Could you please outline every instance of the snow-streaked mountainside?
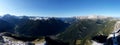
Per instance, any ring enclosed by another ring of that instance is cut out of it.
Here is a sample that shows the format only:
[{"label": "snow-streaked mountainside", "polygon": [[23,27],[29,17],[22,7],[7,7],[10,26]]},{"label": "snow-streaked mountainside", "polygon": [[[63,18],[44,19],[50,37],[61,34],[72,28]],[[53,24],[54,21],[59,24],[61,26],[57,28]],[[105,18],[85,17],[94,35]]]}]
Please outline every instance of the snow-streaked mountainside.
[{"label": "snow-streaked mountainside", "polygon": [[105,16],[100,16],[94,15],[91,15],[87,16],[75,16],[75,18],[80,19],[102,19],[111,18],[113,17]]},{"label": "snow-streaked mountainside", "polygon": [[5,16],[0,16],[0,20],[1,19],[8,22],[12,24],[16,24],[20,22],[23,22],[27,20],[35,20],[33,21],[40,20],[48,20],[52,18],[55,18],[53,19],[64,21],[62,22],[72,24],[74,22],[79,21],[77,20],[88,19],[94,20],[99,19],[104,19],[102,20],[107,19],[116,20],[120,20],[120,19],[112,17],[106,16],[100,16],[94,15],[84,16],[80,16],[66,17],[47,17],[33,16],[18,16],[7,14],[3,15]]},{"label": "snow-streaked mountainside", "polygon": [[62,17],[46,17],[34,16],[16,16],[8,14],[7,14],[3,16],[0,16],[0,19],[6,20],[15,19],[23,19],[36,20],[48,20],[52,18],[53,18],[64,21],[68,21],[69,22],[74,20],[76,18],[70,17],[64,17],[66,18]]},{"label": "snow-streaked mountainside", "polygon": [[7,14],[3,16],[0,16],[0,20],[1,19],[15,25],[19,24],[19,22],[23,22],[27,20],[33,20],[34,21],[39,20],[43,21],[41,20],[48,20],[52,18],[54,18],[54,19],[63,21],[65,23],[71,24],[79,20],[86,19],[91,19],[92,20],[101,19],[99,20],[103,19],[104,20],[105,19],[118,20],[120,19],[112,17],[102,16],[93,15],[85,16],[80,16],[66,17],[48,17],[34,16],[18,16]]},{"label": "snow-streaked mountainside", "polygon": [[59,19],[63,21],[68,21],[68,22],[78,19],[105,19],[110,18],[119,19],[117,18],[107,16],[103,16],[93,15],[83,16],[79,16],[67,17],[46,17],[34,16],[16,16],[8,14],[3,15],[5,16],[0,16],[1,19],[8,19],[6,18],[10,19],[8,18],[20,19],[24,19],[37,20],[47,20],[51,18],[54,18]]}]

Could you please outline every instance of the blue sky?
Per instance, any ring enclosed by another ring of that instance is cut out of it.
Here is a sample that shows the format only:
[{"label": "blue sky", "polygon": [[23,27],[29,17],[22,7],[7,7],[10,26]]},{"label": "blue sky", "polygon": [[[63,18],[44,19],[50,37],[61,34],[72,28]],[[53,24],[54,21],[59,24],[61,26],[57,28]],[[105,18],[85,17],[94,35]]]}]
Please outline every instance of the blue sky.
[{"label": "blue sky", "polygon": [[98,15],[113,16],[117,17],[119,16],[120,18],[120,1],[118,0],[0,0],[0,15],[8,14],[17,15],[21,16],[21,15],[36,16],[48,16],[63,17],[77,16],[90,15]]}]

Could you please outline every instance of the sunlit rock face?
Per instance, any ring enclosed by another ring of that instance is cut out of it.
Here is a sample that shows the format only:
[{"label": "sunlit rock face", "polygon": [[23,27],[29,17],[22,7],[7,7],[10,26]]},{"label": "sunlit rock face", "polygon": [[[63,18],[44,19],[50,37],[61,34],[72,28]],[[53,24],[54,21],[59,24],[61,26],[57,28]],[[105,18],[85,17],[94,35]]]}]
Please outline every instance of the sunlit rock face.
[{"label": "sunlit rock face", "polygon": [[35,45],[45,45],[47,43],[45,42],[41,42],[43,43],[38,42],[40,43],[35,43]]},{"label": "sunlit rock face", "polygon": [[114,27],[114,28],[113,32],[109,35],[107,39],[108,39],[107,45],[111,44],[115,45],[119,45],[118,39],[119,35],[120,27],[120,21],[117,21]]},{"label": "sunlit rock face", "polygon": [[118,32],[116,31],[120,30],[120,21],[117,21],[114,27],[114,31],[112,32]]},{"label": "sunlit rock face", "polygon": [[7,45],[34,45],[34,43],[21,41],[19,40],[17,40],[11,37],[7,36],[2,36],[4,41],[4,43],[2,44]]},{"label": "sunlit rock face", "polygon": [[91,39],[93,40],[92,43],[93,41],[92,45],[120,45],[120,37],[119,33],[120,29],[120,21],[117,21],[114,27],[113,33],[112,31],[108,36],[100,35],[96,36]]}]

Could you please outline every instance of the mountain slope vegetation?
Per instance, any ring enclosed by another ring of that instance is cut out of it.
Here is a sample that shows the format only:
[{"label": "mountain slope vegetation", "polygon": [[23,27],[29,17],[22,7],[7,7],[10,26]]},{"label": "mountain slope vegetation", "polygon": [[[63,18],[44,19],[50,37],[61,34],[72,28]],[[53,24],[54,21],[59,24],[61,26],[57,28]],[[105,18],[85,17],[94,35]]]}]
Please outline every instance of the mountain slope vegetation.
[{"label": "mountain slope vegetation", "polygon": [[[68,27],[66,31],[62,33],[57,35],[58,38],[66,42],[69,42],[70,44],[71,45],[77,45],[75,44],[80,43],[79,45],[90,45],[92,43],[91,40],[92,37],[98,35],[106,35],[110,34],[113,30],[113,29],[115,22],[116,21],[107,20],[103,20],[97,19],[97,20],[83,19],[84,20],[80,20],[76,22],[70,26]],[[80,40],[79,41],[79,42],[76,41]]]},{"label": "mountain slope vegetation", "polygon": [[47,20],[28,20],[25,22],[18,25],[17,26],[15,30],[15,33],[22,35],[24,35],[33,37],[36,36],[34,37],[38,36],[41,36],[54,35],[61,32],[65,30],[65,28],[70,24],[65,23],[60,20],[56,20],[55,18],[51,18]]},{"label": "mountain slope vegetation", "polygon": [[[94,18],[90,19],[86,19],[72,18],[61,18],[47,17],[43,18],[45,17],[37,17],[21,16],[16,16],[6,15],[2,17],[0,17],[0,33],[7,32],[15,36],[12,36],[18,39],[27,41],[28,39],[29,41],[34,40],[38,38],[49,36],[56,36],[58,40],[60,40],[64,42],[68,42],[71,45],[91,45],[92,43],[92,41],[90,40],[94,39],[92,38],[101,35],[104,37],[104,36],[106,37],[113,31],[114,25],[116,21],[117,20],[112,20],[112,18],[100,19],[99,18],[93,19]],[[30,39],[32,40],[30,40],[29,39]]]}]

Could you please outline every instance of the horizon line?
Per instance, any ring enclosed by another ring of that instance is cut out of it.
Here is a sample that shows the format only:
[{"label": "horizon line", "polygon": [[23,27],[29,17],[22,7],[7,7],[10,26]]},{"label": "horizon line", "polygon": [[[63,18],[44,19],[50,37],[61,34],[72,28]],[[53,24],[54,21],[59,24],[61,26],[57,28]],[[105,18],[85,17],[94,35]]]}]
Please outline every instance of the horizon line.
[{"label": "horizon line", "polygon": [[82,16],[99,16],[112,17],[120,17],[120,16],[114,16],[106,15],[94,14],[86,15],[82,15],[70,16],[47,16],[35,15],[20,15],[8,14],[2,14],[4,15],[0,15],[1,16],[9,15],[14,16],[33,16],[37,17],[35,16],[44,17],[75,17],[79,16],[77,17]]}]

